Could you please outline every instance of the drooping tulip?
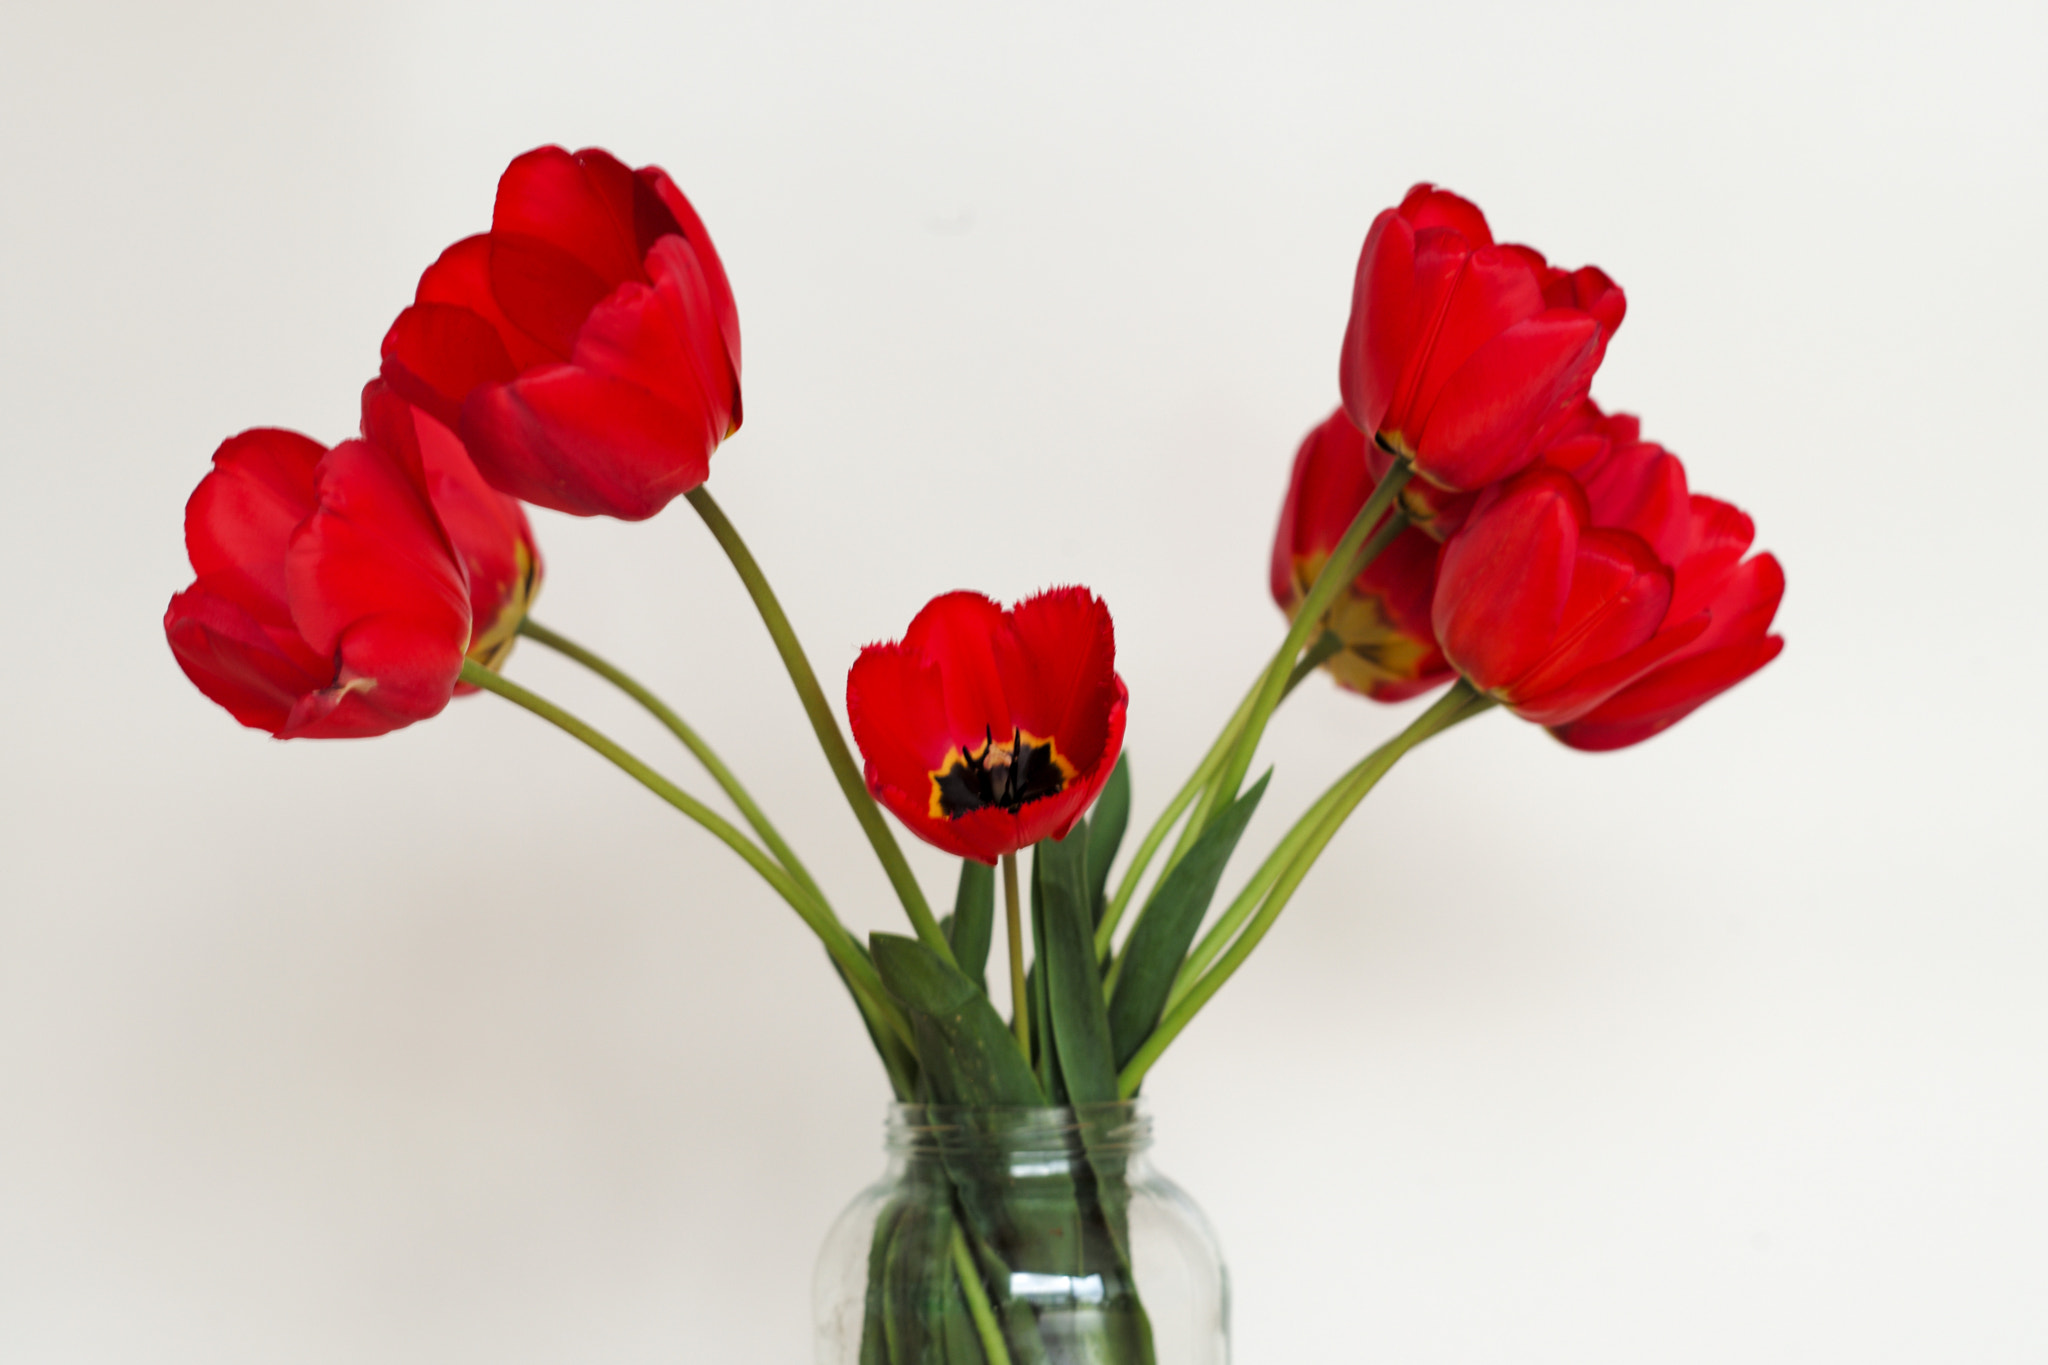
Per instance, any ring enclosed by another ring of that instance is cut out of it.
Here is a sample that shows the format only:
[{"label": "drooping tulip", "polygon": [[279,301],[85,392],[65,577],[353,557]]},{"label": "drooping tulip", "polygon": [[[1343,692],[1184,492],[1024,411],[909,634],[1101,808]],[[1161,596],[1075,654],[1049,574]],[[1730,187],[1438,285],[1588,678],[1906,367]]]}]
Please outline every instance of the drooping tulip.
[{"label": "drooping tulip", "polygon": [[1088,809],[1115,766],[1124,733],[1127,691],[1114,669],[1114,630],[1107,608],[1085,588],[1069,587],[1041,593],[1008,610],[976,592],[955,592],[933,599],[915,616],[901,641],[865,647],[848,674],[847,707],[870,793],[917,835],[948,853],[989,863],[1048,837],[1062,838]]},{"label": "drooping tulip", "polygon": [[452,245],[421,277],[415,303],[397,318],[383,342],[383,376],[397,392],[458,434],[490,485],[525,501],[574,514],[644,519],[705,481],[712,452],[741,424],[740,341],[736,307],[719,257],[695,209],[658,167],[629,168],[601,149],[570,152],[548,145],[516,157],[500,179],[491,230]]},{"label": "drooping tulip", "polygon": [[191,681],[243,724],[283,738],[361,737],[382,734],[437,714],[452,697],[471,633],[468,584],[416,471],[399,454],[371,440],[346,440],[330,450],[289,431],[258,428],[225,441],[187,506],[185,539],[197,580],[171,600],[163,624],[175,657]]},{"label": "drooping tulip", "polygon": [[1339,369],[1344,406],[1355,424],[1391,456],[1411,462],[1420,478],[1451,493],[1475,490],[1519,472],[1588,392],[1591,378],[1626,310],[1623,292],[1596,268],[1560,271],[1529,247],[1495,244],[1485,218],[1471,202],[1427,184],[1417,184],[1398,206],[1377,216],[1362,248]]},{"label": "drooping tulip", "polygon": [[[1420,694],[1456,676],[1438,645],[1429,619],[1438,546],[1425,534],[1412,528],[1403,530],[1343,589],[1325,618],[1324,626],[1342,645],[1323,665],[1343,686],[1389,703]],[[1271,558],[1270,586],[1275,601],[1292,621],[1336,545],[1378,484],[1368,464],[1366,440],[1340,408],[1308,435],[1297,452]]]},{"label": "drooping tulip", "polygon": [[1634,418],[1607,415],[1582,412],[1576,434],[1551,446],[1543,463],[1481,494],[1463,528],[1443,545],[1432,615],[1448,658],[1476,687],[1580,749],[1614,749],[1650,737],[1774,658],[1783,641],[1765,636],[1783,589],[1783,573],[1769,554],[1743,562],[1754,532],[1748,518],[1727,504],[1690,493],[1682,462],[1660,446],[1642,441]]}]

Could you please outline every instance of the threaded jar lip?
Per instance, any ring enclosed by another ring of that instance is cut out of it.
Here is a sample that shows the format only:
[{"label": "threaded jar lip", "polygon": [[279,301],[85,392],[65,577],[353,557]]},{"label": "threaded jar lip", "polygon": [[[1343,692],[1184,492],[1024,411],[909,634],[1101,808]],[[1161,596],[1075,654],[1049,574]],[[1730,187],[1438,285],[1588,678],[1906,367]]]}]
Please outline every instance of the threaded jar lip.
[{"label": "threaded jar lip", "polygon": [[1152,1144],[1152,1118],[1140,1100],[1064,1106],[953,1106],[896,1103],[888,1107],[885,1143],[892,1154],[910,1155],[1030,1154],[1069,1155],[1085,1151],[1096,1156],[1142,1153]]}]

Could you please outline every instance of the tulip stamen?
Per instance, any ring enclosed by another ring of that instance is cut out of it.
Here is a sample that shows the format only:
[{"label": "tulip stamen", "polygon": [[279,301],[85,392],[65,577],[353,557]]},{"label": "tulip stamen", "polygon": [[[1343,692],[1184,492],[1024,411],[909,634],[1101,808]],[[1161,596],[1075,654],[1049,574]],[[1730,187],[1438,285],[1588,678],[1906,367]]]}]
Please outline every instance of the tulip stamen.
[{"label": "tulip stamen", "polygon": [[985,727],[983,744],[973,751],[958,747],[950,751],[940,769],[931,774],[933,783],[932,808],[934,816],[953,820],[974,810],[997,807],[1014,814],[1025,804],[1061,792],[1072,775],[1071,765],[1056,753],[1053,741],[1032,736],[1018,728],[1009,741],[995,742],[991,727]]}]

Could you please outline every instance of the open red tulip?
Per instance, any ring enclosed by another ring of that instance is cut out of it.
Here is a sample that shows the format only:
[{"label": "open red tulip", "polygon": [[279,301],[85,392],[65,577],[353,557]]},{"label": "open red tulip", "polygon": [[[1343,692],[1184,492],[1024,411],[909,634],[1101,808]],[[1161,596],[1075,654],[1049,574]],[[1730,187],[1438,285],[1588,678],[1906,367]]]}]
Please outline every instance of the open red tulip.
[{"label": "open red tulip", "polygon": [[955,592],[934,599],[917,614],[900,642],[865,647],[848,674],[847,707],[870,793],[918,836],[949,853],[987,863],[1048,837],[1062,838],[1089,807],[1113,769],[1123,738],[1128,691],[1114,670],[1114,630],[1107,608],[1085,588],[1069,587],[1038,594],[1007,611],[979,593]]},{"label": "open red tulip", "polygon": [[[1343,647],[1322,665],[1343,685],[1381,701],[1400,701],[1440,685],[1456,676],[1438,645],[1430,621],[1438,546],[1423,532],[1410,528],[1400,533],[1341,592],[1325,618],[1324,626],[1340,640]],[[1369,467],[1366,440],[1340,408],[1309,434],[1298,450],[1272,553],[1270,583],[1273,598],[1292,621],[1336,545],[1378,484]]]},{"label": "open red tulip", "polygon": [[717,252],[690,203],[658,167],[629,168],[605,151],[547,146],[516,157],[501,177],[491,230],[452,245],[421,277],[415,303],[397,318],[383,342],[383,376],[400,394],[458,433],[491,485],[525,501],[574,514],[644,519],[705,480],[712,451],[741,425],[740,344],[736,307]]},{"label": "open red tulip", "polygon": [[[1496,245],[1482,213],[1470,202],[1426,184],[1417,184],[1398,207],[1382,212],[1371,227],[1361,253],[1339,371],[1344,407],[1359,428],[1430,483],[1453,492],[1475,490],[1523,469],[1588,391],[1591,378],[1626,310],[1622,291],[1597,269],[1557,270],[1527,246]],[[1418,509],[1418,521],[1429,521],[1427,507]]]}]

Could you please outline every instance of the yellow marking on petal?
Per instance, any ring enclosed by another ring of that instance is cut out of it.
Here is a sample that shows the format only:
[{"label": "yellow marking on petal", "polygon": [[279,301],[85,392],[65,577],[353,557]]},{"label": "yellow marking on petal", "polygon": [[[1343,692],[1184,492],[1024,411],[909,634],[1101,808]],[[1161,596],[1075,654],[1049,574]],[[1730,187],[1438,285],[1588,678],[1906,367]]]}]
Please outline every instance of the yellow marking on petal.
[{"label": "yellow marking on petal", "polygon": [[519,628],[528,614],[539,589],[536,561],[525,542],[520,540],[514,547],[517,574],[514,588],[506,597],[496,617],[482,629],[473,631],[466,657],[495,672],[500,671],[516,643]]}]

